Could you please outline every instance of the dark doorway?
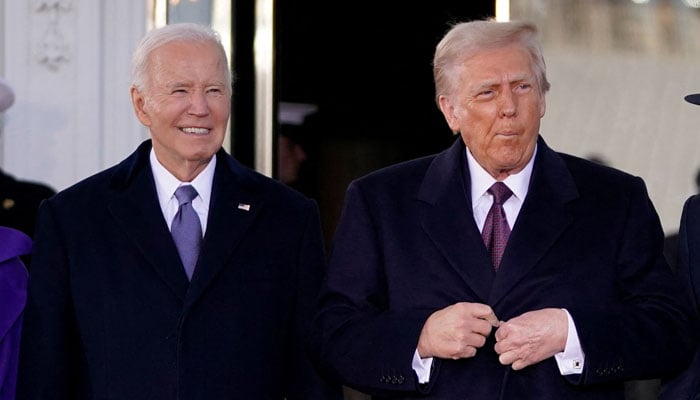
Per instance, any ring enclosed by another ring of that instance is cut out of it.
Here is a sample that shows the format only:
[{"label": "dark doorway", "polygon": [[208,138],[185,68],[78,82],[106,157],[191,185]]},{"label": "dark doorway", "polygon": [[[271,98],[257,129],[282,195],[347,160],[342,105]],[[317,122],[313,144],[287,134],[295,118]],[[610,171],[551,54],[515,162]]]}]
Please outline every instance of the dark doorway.
[{"label": "dark doorway", "polygon": [[451,23],[465,20],[492,17],[495,13],[495,1],[438,0],[411,4],[403,1],[358,1],[341,3],[323,0],[277,1],[277,35],[278,101],[315,105],[319,108],[302,122],[302,133],[296,132],[304,145],[306,156],[295,187],[319,202],[326,236],[329,245],[339,215],[346,187],[351,180],[378,168],[404,160],[441,151],[454,139],[435,103],[431,65],[434,48]]}]

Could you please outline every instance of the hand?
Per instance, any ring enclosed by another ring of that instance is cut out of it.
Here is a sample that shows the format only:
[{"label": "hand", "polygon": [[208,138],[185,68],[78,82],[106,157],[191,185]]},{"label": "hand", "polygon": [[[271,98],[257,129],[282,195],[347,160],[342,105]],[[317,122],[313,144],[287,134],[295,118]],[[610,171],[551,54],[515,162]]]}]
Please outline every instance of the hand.
[{"label": "hand", "polygon": [[564,350],[566,343],[568,331],[568,320],[565,310],[554,308],[548,308],[525,313],[506,322],[502,322],[495,333],[496,343],[495,350],[499,355],[499,361],[504,365],[510,365],[515,370],[519,370],[548,358]]},{"label": "hand", "polygon": [[421,358],[433,357],[459,359],[473,357],[476,353],[477,349],[483,346],[493,327],[498,327],[499,322],[492,309],[487,304],[461,302],[432,313],[424,325],[418,343],[418,352]]}]

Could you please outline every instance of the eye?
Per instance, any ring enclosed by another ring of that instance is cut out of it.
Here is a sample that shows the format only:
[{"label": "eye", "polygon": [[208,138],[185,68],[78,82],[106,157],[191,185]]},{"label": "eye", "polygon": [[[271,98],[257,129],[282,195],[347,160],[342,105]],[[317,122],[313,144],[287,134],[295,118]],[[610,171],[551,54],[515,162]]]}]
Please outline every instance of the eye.
[{"label": "eye", "polygon": [[487,89],[481,91],[477,94],[476,99],[481,100],[487,100],[493,98],[495,95],[495,91],[491,89]]},{"label": "eye", "polygon": [[523,83],[519,83],[516,87],[517,90],[522,91],[526,91],[532,88],[532,84],[525,82],[521,82]]},{"label": "eye", "polygon": [[223,91],[222,87],[218,86],[213,86],[215,87],[210,87],[206,89],[206,93],[209,94],[216,96],[218,96],[223,95],[224,91]]}]

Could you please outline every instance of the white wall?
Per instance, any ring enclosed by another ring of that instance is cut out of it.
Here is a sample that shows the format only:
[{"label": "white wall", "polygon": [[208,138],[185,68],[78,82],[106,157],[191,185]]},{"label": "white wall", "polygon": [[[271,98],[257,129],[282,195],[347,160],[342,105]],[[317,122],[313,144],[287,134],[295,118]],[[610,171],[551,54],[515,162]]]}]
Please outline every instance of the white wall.
[{"label": "white wall", "polygon": [[544,52],[552,88],[547,97],[547,110],[541,126],[542,135],[554,149],[582,156],[600,155],[611,165],[644,178],[665,230],[670,233],[678,229],[683,203],[687,197],[696,192],[695,176],[700,166],[700,107],[684,102],[683,97],[690,93],[700,93],[700,76],[698,72],[700,53],[700,9],[693,9],[679,0],[639,4],[629,1],[592,0],[511,0],[511,18],[535,21],[542,33]]},{"label": "white wall", "polygon": [[1,162],[3,170],[20,178],[42,181],[60,190],[118,161],[130,153],[148,135],[133,114],[129,99],[130,53],[146,30],[148,17],[147,0],[5,0],[0,35],[4,49],[0,70],[16,91],[16,102],[4,115]]},{"label": "white wall", "polygon": [[540,131],[549,144],[556,149],[583,156],[600,155],[611,165],[644,178],[665,230],[669,233],[677,230],[684,200],[696,191],[695,176],[700,166],[700,107],[683,101],[683,97],[693,91],[700,92],[700,77],[687,61],[668,59],[661,63],[657,59],[641,56],[600,55],[592,57],[579,53],[547,52],[548,76],[553,86],[547,97],[547,109]]}]

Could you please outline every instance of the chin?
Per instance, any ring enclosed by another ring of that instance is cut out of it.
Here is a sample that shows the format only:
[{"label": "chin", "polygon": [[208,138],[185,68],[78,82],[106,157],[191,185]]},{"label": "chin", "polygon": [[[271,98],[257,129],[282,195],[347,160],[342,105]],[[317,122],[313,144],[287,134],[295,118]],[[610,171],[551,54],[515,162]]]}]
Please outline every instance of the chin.
[{"label": "chin", "polygon": [[520,149],[502,149],[499,153],[497,159],[499,160],[499,164],[501,165],[506,169],[511,169],[517,167],[523,160],[525,152]]},{"label": "chin", "polygon": [[183,150],[183,154],[185,154],[187,159],[192,160],[201,160],[210,158],[219,150],[220,146],[216,147],[213,145],[205,145],[197,146],[191,145],[193,146],[188,146]]}]

